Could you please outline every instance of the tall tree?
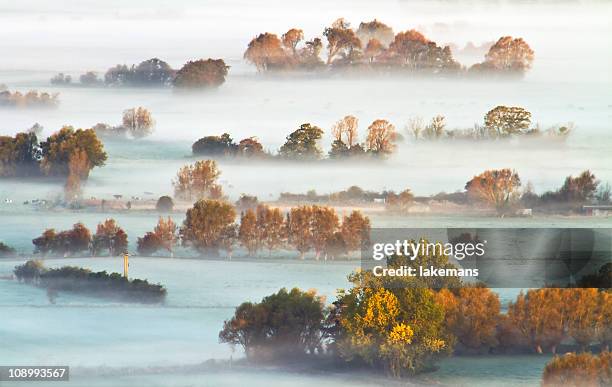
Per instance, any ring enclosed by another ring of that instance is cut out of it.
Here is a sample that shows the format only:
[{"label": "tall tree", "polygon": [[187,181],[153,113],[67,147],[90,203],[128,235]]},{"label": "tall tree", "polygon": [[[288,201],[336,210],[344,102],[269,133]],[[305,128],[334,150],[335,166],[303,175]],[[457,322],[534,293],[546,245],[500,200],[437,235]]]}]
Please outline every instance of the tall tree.
[{"label": "tall tree", "polygon": [[293,56],[295,57],[297,56],[297,52],[296,48],[300,41],[304,40],[304,32],[300,29],[293,28],[284,33],[281,38],[283,45],[286,49],[290,50]]},{"label": "tall tree", "polygon": [[313,206],[312,209],[313,212],[312,217],[312,241],[317,261],[320,257],[321,253],[325,251],[328,242],[338,230],[339,226],[339,220],[335,210],[331,207]]},{"label": "tall tree", "polygon": [[383,119],[376,119],[368,128],[368,132],[366,140],[366,149],[374,154],[383,155],[391,154],[395,148],[395,142],[397,138],[397,134],[394,125]]},{"label": "tall tree", "polygon": [[240,224],[238,232],[238,237],[240,242],[243,247],[247,249],[249,256],[256,254],[258,249],[258,237],[257,218],[254,209],[248,209],[241,214]]},{"label": "tall tree", "polygon": [[413,29],[403,32],[399,32],[391,43],[389,48],[400,60],[402,65],[406,65],[416,69],[427,51],[429,40],[421,33]]},{"label": "tall tree", "polygon": [[371,226],[369,218],[357,210],[353,210],[349,216],[343,217],[341,229],[341,233],[346,244],[347,250],[350,251],[360,250],[365,244],[369,242]]},{"label": "tall tree", "polygon": [[323,35],[328,39],[328,52],[327,65],[331,64],[339,54],[346,58],[351,58],[353,54],[353,51],[361,49],[362,45],[361,42],[353,30],[349,28],[349,24],[344,21],[344,19],[337,19],[332,25],[332,26],[325,29]]},{"label": "tall tree", "polygon": [[279,39],[277,35],[270,33],[263,33],[252,39],[248,46],[248,47],[244,54],[244,58],[255,65],[260,72],[271,70],[277,70],[286,67],[288,63],[288,58],[286,53],[283,49],[281,40]]},{"label": "tall tree", "polygon": [[300,258],[304,259],[305,254],[312,249],[314,236],[312,227],[313,209],[311,206],[302,206],[300,207],[291,208],[290,212],[287,214],[286,225],[288,240],[289,244],[295,247],[300,254]]},{"label": "tall tree", "polygon": [[222,238],[228,227],[234,223],[235,217],[235,211],[232,205],[220,201],[203,199],[196,202],[193,207],[187,210],[186,217],[180,230],[180,234],[184,245],[192,246],[199,251],[217,254],[222,242]]}]

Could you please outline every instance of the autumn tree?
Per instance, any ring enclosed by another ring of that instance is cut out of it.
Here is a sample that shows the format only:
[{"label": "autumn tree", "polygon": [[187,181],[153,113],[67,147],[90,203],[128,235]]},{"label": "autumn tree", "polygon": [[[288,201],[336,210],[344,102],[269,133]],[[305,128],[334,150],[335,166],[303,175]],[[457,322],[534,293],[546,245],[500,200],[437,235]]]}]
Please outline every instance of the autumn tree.
[{"label": "autumn tree", "polygon": [[282,246],[284,239],[285,231],[284,218],[279,208],[271,208],[268,206],[263,204],[259,204],[256,209],[257,219],[257,227],[259,231],[258,244],[262,249],[264,247],[268,250],[269,254],[274,250]]},{"label": "autumn tree", "polygon": [[252,209],[248,209],[241,214],[240,224],[238,232],[238,238],[242,246],[247,249],[249,256],[252,256],[257,253],[258,245],[259,231],[257,227],[257,219],[255,211]]},{"label": "autumn tree", "polygon": [[314,206],[312,208],[312,222],[311,220],[312,243],[316,256],[317,261],[320,257],[321,253],[325,251],[328,242],[335,234],[339,227],[339,219],[334,209],[330,207]]},{"label": "autumn tree", "polygon": [[371,152],[377,155],[387,155],[392,153],[395,148],[395,142],[397,138],[397,134],[394,125],[383,119],[377,119],[368,128],[368,132],[366,140],[366,149]]},{"label": "autumn tree", "polygon": [[492,136],[505,137],[517,134],[523,134],[528,130],[531,124],[531,113],[523,108],[521,107],[516,107],[498,106],[486,113],[484,120],[485,127],[487,128]]},{"label": "autumn tree", "polygon": [[399,213],[408,211],[414,203],[414,195],[410,189],[406,189],[398,194],[391,192],[388,193],[385,199],[385,207],[388,211],[395,212],[399,212]]},{"label": "autumn tree", "polygon": [[175,196],[187,200],[207,198],[220,199],[221,186],[216,182],[221,173],[217,167],[217,163],[213,160],[201,160],[193,164],[182,167],[179,171],[173,183],[175,192]]},{"label": "autumn tree", "polygon": [[584,351],[592,344],[597,342],[597,336],[602,326],[601,322],[602,320],[603,311],[598,294],[598,290],[593,288],[573,288],[564,290],[565,295],[563,304],[566,314],[565,318],[567,326],[567,333],[580,347]]},{"label": "autumn tree", "polygon": [[188,89],[200,89],[217,87],[223,84],[228,73],[229,68],[222,59],[202,59],[188,62],[177,72],[172,84],[177,88]]},{"label": "autumn tree", "polygon": [[92,238],[91,233],[87,227],[81,223],[75,223],[72,229],[57,232],[53,229],[46,229],[41,236],[31,240],[35,247],[35,252],[44,256],[50,253],[59,256],[74,255],[89,250]]},{"label": "autumn tree", "polygon": [[279,150],[279,156],[286,158],[300,160],[308,160],[317,159],[321,157],[322,152],[318,144],[323,134],[323,129],[305,122],[296,130],[286,137],[286,141]]},{"label": "autumn tree", "polygon": [[364,50],[364,54],[367,59],[369,63],[374,63],[377,57],[379,57],[385,50],[384,46],[379,40],[375,39],[370,39],[367,44]]},{"label": "autumn tree", "polygon": [[349,216],[344,216],[343,218],[340,232],[345,243],[347,251],[354,251],[359,250],[370,241],[370,233],[371,227],[369,218],[357,210],[353,210]]},{"label": "autumn tree", "polygon": [[586,170],[576,177],[568,176],[565,180],[563,185],[560,189],[558,194],[562,200],[569,202],[577,202],[582,203],[587,202],[594,198],[599,182],[590,170]]},{"label": "autumn tree", "polygon": [[[41,150],[43,157],[41,161],[41,169],[45,175],[52,176],[67,176],[70,172],[70,160],[71,156],[79,152],[83,151],[86,155],[88,161],[89,169],[85,171],[79,171],[82,180],[87,179],[92,168],[103,166],[107,158],[102,142],[98,138],[93,129],[80,129],[74,130],[71,126],[67,126],[52,135],[44,142],[40,144]],[[80,160],[85,158],[79,156]]]},{"label": "autumn tree", "polygon": [[348,148],[352,147],[357,143],[357,139],[358,119],[352,115],[348,115],[343,118],[335,123],[332,127],[332,134],[335,140],[344,142]]},{"label": "autumn tree", "polygon": [[504,36],[499,39],[489,50],[485,57],[485,65],[492,67],[495,71],[499,71],[509,73],[519,73],[521,74],[530,69],[534,58],[534,52],[526,42],[521,38],[513,38],[510,36]]},{"label": "autumn tree", "polygon": [[563,296],[562,289],[550,288],[528,290],[526,294],[521,291],[515,302],[509,304],[508,309],[508,315],[513,324],[518,328],[521,333],[538,353],[542,353],[544,349],[550,348],[551,352],[555,354],[557,346],[563,341],[565,325],[564,324],[564,313],[563,306],[566,301]]},{"label": "autumn tree", "polygon": [[261,158],[266,156],[266,152],[264,151],[263,146],[256,137],[250,137],[241,140],[238,144],[237,151],[237,155],[248,158]]},{"label": "autumn tree", "polygon": [[390,44],[389,48],[400,60],[402,65],[409,66],[414,69],[416,69],[427,51],[429,40],[421,33],[413,29],[404,32],[400,32],[395,35],[394,39]]},{"label": "autumn tree", "polygon": [[466,183],[465,188],[469,197],[494,207],[499,213],[503,213],[509,209],[518,199],[519,195],[519,188],[521,184],[519,176],[515,171],[508,169],[502,169],[500,170],[488,170],[474,177]]},{"label": "autumn tree", "polygon": [[444,307],[445,315],[445,324],[461,345],[469,350],[484,350],[488,352],[489,349],[497,346],[496,330],[499,321],[500,305],[499,297],[488,288],[477,286],[466,286],[453,290],[441,289],[436,295],[437,302]]},{"label": "autumn tree", "polygon": [[233,224],[235,219],[235,210],[230,204],[215,200],[201,199],[196,202],[193,207],[187,210],[186,217],[180,230],[180,234],[183,244],[187,246],[191,246],[201,252],[216,254],[221,246],[222,237],[227,230],[227,228]]},{"label": "autumn tree", "polygon": [[248,47],[244,54],[244,58],[255,65],[260,72],[271,70],[276,70],[281,69],[287,66],[288,62],[287,54],[283,48],[281,40],[279,39],[277,35],[270,33],[263,33],[252,39],[248,46]]},{"label": "autumn tree", "polygon": [[283,46],[290,51],[295,58],[297,56],[297,52],[296,48],[300,41],[304,40],[304,35],[301,29],[292,28],[285,33],[281,36]]},{"label": "autumn tree", "polygon": [[344,21],[344,19],[337,19],[332,25],[332,26],[325,29],[323,35],[328,39],[328,52],[327,65],[331,64],[336,58],[338,56],[342,56],[343,60],[351,61],[355,51],[361,49],[362,45],[361,42],[353,30],[349,28],[349,24]]},{"label": "autumn tree", "polygon": [[104,221],[103,223],[99,223],[96,229],[96,233],[93,235],[92,242],[92,254],[96,256],[107,249],[110,256],[114,256],[122,254],[127,250],[128,243],[128,239],[127,235],[123,229],[117,225],[115,220],[111,218]]},{"label": "autumn tree", "polygon": [[[348,291],[341,291],[336,302],[337,310],[336,317],[339,327],[334,337],[340,357],[350,362],[362,362],[372,367],[382,367],[390,376],[399,377],[420,372],[429,367],[436,358],[452,349],[452,340],[444,331],[444,309],[436,302],[434,293],[431,289],[405,284],[390,285],[388,277],[376,277],[370,271],[361,271],[352,274],[349,278],[353,285]],[[412,281],[406,277],[400,281]]]},{"label": "autumn tree", "polygon": [[145,137],[151,134],[154,128],[155,122],[150,111],[143,107],[138,107],[125,110],[123,113],[122,122],[123,127],[135,138],[140,138]]},{"label": "autumn tree", "polygon": [[312,227],[312,220],[314,212],[311,206],[293,207],[287,215],[286,225],[288,240],[289,244],[293,246],[300,254],[300,258],[304,259],[305,254],[313,248],[314,242],[314,237]]},{"label": "autumn tree", "polygon": [[384,23],[375,19],[369,22],[361,22],[358,28],[356,33],[361,42],[369,42],[373,40],[377,41],[382,46],[387,47],[394,39],[395,35],[392,28]]}]

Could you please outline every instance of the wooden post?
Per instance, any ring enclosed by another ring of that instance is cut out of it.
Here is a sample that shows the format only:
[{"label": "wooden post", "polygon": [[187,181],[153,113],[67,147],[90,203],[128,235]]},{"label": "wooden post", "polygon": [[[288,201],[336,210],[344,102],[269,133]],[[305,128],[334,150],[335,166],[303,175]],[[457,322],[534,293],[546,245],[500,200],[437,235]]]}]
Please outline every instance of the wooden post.
[{"label": "wooden post", "polygon": [[124,272],[124,278],[128,278],[129,260],[129,255],[126,251],[123,256]]}]

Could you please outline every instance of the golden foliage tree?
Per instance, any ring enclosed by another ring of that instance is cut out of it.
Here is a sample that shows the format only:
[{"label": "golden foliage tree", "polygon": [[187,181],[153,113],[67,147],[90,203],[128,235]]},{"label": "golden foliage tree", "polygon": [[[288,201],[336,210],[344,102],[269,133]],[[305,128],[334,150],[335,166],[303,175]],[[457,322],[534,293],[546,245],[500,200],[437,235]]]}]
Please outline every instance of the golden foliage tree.
[{"label": "golden foliage tree", "polygon": [[560,386],[575,387],[593,387],[608,386],[612,385],[612,353],[606,351],[596,355],[585,353],[577,354],[573,353],[569,353],[562,356],[556,356],[545,366],[542,377],[542,387],[556,387]]},{"label": "golden foliage tree", "polygon": [[248,47],[244,54],[244,58],[252,63],[257,67],[258,71],[264,71],[283,68],[287,65],[288,61],[287,55],[282,46],[282,42],[277,35],[270,33],[263,33],[252,39],[248,46]]},{"label": "golden foliage tree", "polygon": [[217,254],[222,242],[222,238],[227,230],[234,222],[236,213],[233,206],[227,203],[215,200],[200,199],[193,206],[193,207],[187,210],[186,217],[180,230],[180,235],[184,245],[192,246],[200,251]]},{"label": "golden foliage tree", "polygon": [[363,244],[367,243],[369,240],[371,227],[369,218],[357,210],[353,210],[349,216],[343,217],[341,228],[341,234],[346,245],[347,250],[350,251],[360,250]]},{"label": "golden foliage tree", "polygon": [[396,127],[386,120],[382,119],[376,119],[368,128],[368,132],[366,140],[366,147],[368,151],[381,155],[391,154],[395,148],[395,142],[397,138],[397,134],[395,128]]},{"label": "golden foliage tree", "polygon": [[515,72],[522,73],[530,68],[534,59],[534,52],[528,44],[521,38],[514,38],[510,36],[504,36],[499,39],[489,50],[485,57],[485,64],[492,66],[496,70],[507,72]]},{"label": "golden foliage tree", "polygon": [[222,196],[222,190],[221,185],[217,184],[217,180],[221,173],[217,167],[217,163],[213,160],[201,160],[192,165],[185,166],[180,169],[173,183],[175,196],[186,200],[201,199],[205,198],[220,199]]},{"label": "golden foliage tree", "polygon": [[332,127],[332,134],[337,141],[342,141],[347,147],[351,147],[357,143],[357,139],[358,119],[352,115],[348,115],[343,118],[335,123]]},{"label": "golden foliage tree", "polygon": [[499,322],[500,305],[499,296],[486,287],[475,287],[467,286],[458,289],[454,292],[447,289],[441,289],[436,295],[437,302],[444,307],[446,325],[450,331],[463,346],[469,349],[476,350],[483,349],[487,350],[493,347],[497,346],[496,329]]},{"label": "golden foliage tree", "polygon": [[257,218],[254,209],[249,209],[241,214],[240,227],[239,225],[238,236],[239,240],[242,246],[247,249],[249,256],[251,256],[257,252],[258,248],[258,237]]},{"label": "golden foliage tree", "polygon": [[474,177],[466,183],[465,188],[469,197],[478,201],[480,201],[493,207],[500,213],[502,213],[510,208],[518,198],[519,194],[519,188],[521,184],[519,176],[515,171],[508,169],[502,169],[500,170],[488,170]]}]

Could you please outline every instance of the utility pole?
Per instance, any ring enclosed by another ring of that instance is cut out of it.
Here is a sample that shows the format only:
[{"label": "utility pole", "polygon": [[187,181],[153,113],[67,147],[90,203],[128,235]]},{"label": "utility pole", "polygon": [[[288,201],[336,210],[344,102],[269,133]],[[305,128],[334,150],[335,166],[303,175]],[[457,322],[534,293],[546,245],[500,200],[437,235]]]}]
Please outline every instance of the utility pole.
[{"label": "utility pole", "polygon": [[128,278],[129,260],[129,253],[126,251],[127,252],[124,252],[123,257],[124,275],[123,273],[124,278]]}]

